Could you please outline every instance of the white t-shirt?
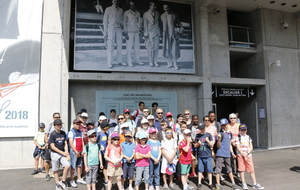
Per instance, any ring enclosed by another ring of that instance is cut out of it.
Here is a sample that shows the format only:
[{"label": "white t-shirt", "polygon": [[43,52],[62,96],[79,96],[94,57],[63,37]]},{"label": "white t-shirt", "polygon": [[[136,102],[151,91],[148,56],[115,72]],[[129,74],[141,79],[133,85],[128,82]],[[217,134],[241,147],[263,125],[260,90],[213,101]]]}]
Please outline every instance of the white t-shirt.
[{"label": "white t-shirt", "polygon": [[[169,157],[170,156],[174,153],[174,150],[176,153],[177,144],[175,140],[174,138],[173,140],[173,138],[169,140],[166,137],[165,139],[161,141],[161,147]],[[166,159],[163,155],[163,159],[165,159],[166,161]],[[175,155],[174,160],[176,157]]]},{"label": "white t-shirt", "polygon": [[[246,136],[240,135],[240,139],[241,139],[239,142],[239,137],[236,137],[236,144],[239,144],[240,146],[241,151],[247,153],[249,151],[250,147],[250,143],[252,143],[252,140],[249,135],[244,135]],[[241,155],[240,154],[240,153],[237,149],[237,154]]]},{"label": "white t-shirt", "polygon": [[[142,111],[138,109],[137,110],[133,110],[135,111],[131,114],[133,117],[137,117],[135,119],[135,123],[137,123],[137,121],[143,117],[143,111]],[[138,115],[137,113],[138,110]]]}]

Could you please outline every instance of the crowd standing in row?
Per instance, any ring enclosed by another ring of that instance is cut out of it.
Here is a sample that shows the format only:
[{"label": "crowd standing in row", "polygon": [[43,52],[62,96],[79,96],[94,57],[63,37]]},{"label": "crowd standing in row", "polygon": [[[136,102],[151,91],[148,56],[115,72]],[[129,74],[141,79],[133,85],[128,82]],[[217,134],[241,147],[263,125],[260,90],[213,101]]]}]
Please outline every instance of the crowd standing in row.
[{"label": "crowd standing in row", "polygon": [[[233,176],[233,169],[237,166],[243,189],[248,189],[245,179],[244,171],[249,172],[253,183],[252,188],[263,189],[256,181],[251,153],[253,149],[251,138],[247,134],[247,125],[238,123],[236,113],[229,114],[229,122],[225,117],[219,122],[215,120],[215,114],[212,110],[203,119],[203,123],[199,121],[199,116],[191,114],[190,110],[184,110],[183,114],[178,114],[175,122],[172,112],[166,112],[166,119],[162,110],[155,101],[152,105],[152,111],[145,107],[145,102],[139,102],[139,108],[131,113],[129,109],[124,109],[124,114],[119,114],[116,118],[116,110],[110,110],[110,119],[107,119],[103,111],[99,115],[99,119],[96,124],[88,120],[88,115],[85,109],[81,110],[73,122],[71,130],[67,134],[61,129],[64,128],[59,112],[53,114],[54,121],[45,130],[45,125],[40,122],[40,129],[34,140],[36,147],[34,152],[35,164],[35,169],[32,174],[46,172],[46,181],[50,180],[49,167],[50,161],[52,161],[52,168],[57,189],[67,189],[66,179],[70,168],[70,187],[78,187],[76,183],[86,184],[88,190],[95,190],[99,170],[103,170],[104,184],[110,190],[115,177],[119,190],[123,190],[125,181],[129,180],[128,190],[133,190],[134,170],[135,174],[134,187],[138,190],[141,183],[145,182],[145,190],[160,190],[160,176],[162,176],[164,189],[175,189],[174,174],[181,182],[184,190],[195,188],[189,184],[188,177],[198,177],[197,189],[202,189],[202,181],[206,175],[209,189],[222,189],[220,182],[222,168],[224,164],[234,190],[238,189]],[[64,169],[61,181],[58,177],[58,170],[61,165]],[[44,168],[38,169],[40,157],[45,160]],[[213,173],[216,178],[216,186],[212,182]],[[77,183],[74,176],[75,170],[77,174]],[[237,159],[236,163],[232,162]],[[81,177],[85,176],[86,180]]]}]

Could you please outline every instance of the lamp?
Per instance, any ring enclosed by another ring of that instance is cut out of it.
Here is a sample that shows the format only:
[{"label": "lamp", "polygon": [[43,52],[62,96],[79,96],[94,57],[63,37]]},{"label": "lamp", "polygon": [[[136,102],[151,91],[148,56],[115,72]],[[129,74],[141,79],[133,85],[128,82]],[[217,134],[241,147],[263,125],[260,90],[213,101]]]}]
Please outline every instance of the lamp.
[{"label": "lamp", "polygon": [[271,67],[275,65],[279,67],[280,65],[281,67],[281,61],[279,60],[274,61],[276,62],[270,63],[269,62],[269,67]]}]

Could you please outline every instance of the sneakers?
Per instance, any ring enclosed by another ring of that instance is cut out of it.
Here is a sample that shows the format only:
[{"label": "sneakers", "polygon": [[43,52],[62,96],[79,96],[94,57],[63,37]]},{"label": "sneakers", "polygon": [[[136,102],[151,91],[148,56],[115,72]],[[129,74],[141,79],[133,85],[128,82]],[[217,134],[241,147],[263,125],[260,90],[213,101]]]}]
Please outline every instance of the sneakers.
[{"label": "sneakers", "polygon": [[56,184],[56,190],[62,190],[62,187],[58,184]]},{"label": "sneakers", "polygon": [[246,183],[242,183],[242,187],[244,190],[248,190],[248,187]]},{"label": "sneakers", "polygon": [[213,190],[217,189],[213,186],[215,185],[209,184],[208,187]]},{"label": "sneakers", "polygon": [[160,190],[160,186],[156,186],[155,189],[156,190]]},{"label": "sneakers", "polygon": [[233,190],[239,190],[239,189],[236,184],[233,184],[232,187]]},{"label": "sneakers", "polygon": [[176,184],[172,183],[170,185],[169,183],[169,187],[171,190],[175,190],[175,185]]},{"label": "sneakers", "polygon": [[130,186],[129,185],[128,190],[134,190],[132,186]]},{"label": "sneakers", "polygon": [[225,181],[225,178],[221,175],[220,174],[220,179],[221,181]]},{"label": "sneakers", "polygon": [[201,190],[202,188],[202,184],[198,184],[197,189],[197,190]]},{"label": "sneakers", "polygon": [[220,184],[216,184],[216,188],[217,190],[221,190],[222,188]]},{"label": "sneakers", "polygon": [[163,189],[168,189],[169,188],[167,184],[165,184],[164,186],[163,184]]},{"label": "sneakers", "polygon": [[194,187],[189,185],[187,185],[187,188],[190,189],[194,189]]},{"label": "sneakers", "polygon": [[42,173],[46,173],[45,169],[43,167],[41,170]]},{"label": "sneakers", "polygon": [[37,170],[32,170],[34,171],[30,174],[33,175],[38,174],[40,172]]},{"label": "sneakers", "polygon": [[188,176],[192,178],[193,177],[197,177],[197,174],[194,172],[193,172]]},{"label": "sneakers", "polygon": [[78,186],[75,181],[76,180],[74,180],[70,181],[70,183],[71,187],[75,188],[79,187]]},{"label": "sneakers", "polygon": [[154,186],[149,186],[149,190],[154,190]]},{"label": "sneakers", "polygon": [[252,187],[255,189],[258,189],[263,190],[265,188],[263,187],[258,183],[255,184],[254,183]]},{"label": "sneakers", "polygon": [[61,187],[61,189],[66,190],[67,188],[66,184],[64,184],[66,183],[60,180],[59,183],[59,184]]},{"label": "sneakers", "polygon": [[79,180],[78,178],[77,183],[82,183],[80,184],[86,185],[86,183],[83,179],[83,178],[80,179]]},{"label": "sneakers", "polygon": [[104,186],[107,186],[108,182],[109,181],[105,181],[104,184]]},{"label": "sneakers", "polygon": [[46,174],[45,181],[50,181],[51,178],[49,174]]}]

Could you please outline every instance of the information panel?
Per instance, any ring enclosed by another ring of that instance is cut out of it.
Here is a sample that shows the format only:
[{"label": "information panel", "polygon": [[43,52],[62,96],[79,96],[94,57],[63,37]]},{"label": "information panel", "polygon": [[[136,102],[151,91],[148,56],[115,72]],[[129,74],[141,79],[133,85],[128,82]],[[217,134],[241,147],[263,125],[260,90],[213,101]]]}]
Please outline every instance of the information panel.
[{"label": "information panel", "polygon": [[40,59],[40,50],[42,14],[42,10],[43,0],[6,0],[4,1],[0,1],[0,24],[1,28],[0,33],[0,137],[19,137],[34,136],[37,130],[38,122],[39,83]]},{"label": "information panel", "polygon": [[[177,115],[177,92],[146,92],[124,91],[96,91],[96,113],[103,112],[108,116],[111,109],[115,109],[118,114],[123,113],[123,110],[127,108],[130,109],[131,113],[138,108],[138,103],[142,101],[145,103],[145,107],[149,108],[150,111],[152,108],[151,106],[153,102],[158,102],[158,107],[164,109],[164,114],[169,111],[173,113],[173,117]],[[95,120],[99,120],[96,117]]]}]

